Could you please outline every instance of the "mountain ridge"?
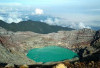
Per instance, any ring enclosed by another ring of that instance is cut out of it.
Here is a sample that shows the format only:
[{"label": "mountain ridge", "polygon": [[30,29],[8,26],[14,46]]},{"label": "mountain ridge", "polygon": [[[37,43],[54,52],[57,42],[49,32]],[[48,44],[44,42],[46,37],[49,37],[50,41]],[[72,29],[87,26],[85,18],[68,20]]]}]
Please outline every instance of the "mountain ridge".
[{"label": "mountain ridge", "polygon": [[0,21],[0,26],[4,28],[9,31],[15,31],[13,32],[22,31],[30,31],[43,34],[49,34],[47,33],[57,32],[63,30],[61,31],[65,31],[68,30],[66,31],[74,30],[74,29],[66,27],[57,26],[51,25],[49,25],[45,23],[37,21],[31,21],[31,20],[19,22],[20,23],[13,23],[9,24],[1,20]]}]

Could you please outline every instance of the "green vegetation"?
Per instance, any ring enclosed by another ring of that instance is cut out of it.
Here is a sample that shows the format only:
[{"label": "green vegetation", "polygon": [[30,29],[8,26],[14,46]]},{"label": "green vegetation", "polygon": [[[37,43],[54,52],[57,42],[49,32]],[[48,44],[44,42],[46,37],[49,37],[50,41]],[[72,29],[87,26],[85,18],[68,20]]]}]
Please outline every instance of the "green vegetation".
[{"label": "green vegetation", "polygon": [[27,21],[23,21],[19,23],[10,23],[12,24],[5,23],[5,22],[0,20],[0,27],[2,27],[9,31],[15,31],[13,32],[20,31],[30,31],[38,33],[47,34],[47,33],[56,32],[62,30],[74,30],[72,29],[67,27],[53,26],[49,25],[45,23],[42,23],[38,21],[29,21],[31,20]]}]

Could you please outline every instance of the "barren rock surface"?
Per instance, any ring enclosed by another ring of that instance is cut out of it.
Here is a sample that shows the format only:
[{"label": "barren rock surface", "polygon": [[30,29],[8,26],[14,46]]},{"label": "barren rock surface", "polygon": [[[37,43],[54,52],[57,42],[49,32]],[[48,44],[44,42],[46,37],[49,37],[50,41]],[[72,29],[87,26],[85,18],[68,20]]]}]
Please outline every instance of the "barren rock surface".
[{"label": "barren rock surface", "polygon": [[56,33],[42,34],[40,34],[28,31],[26,32],[17,32],[7,31],[4,29],[0,27],[0,59],[1,57],[0,62],[3,63],[12,63],[17,65],[28,64],[26,65],[36,64],[33,60],[29,60],[31,59],[27,58],[26,54],[28,53],[28,50],[35,48],[43,47],[46,46],[55,45],[60,46],[71,49],[76,52],[78,52],[73,49],[79,48],[90,47],[90,44],[91,42],[94,38],[96,31],[94,31],[90,29],[73,30],[71,31],[60,31]]}]

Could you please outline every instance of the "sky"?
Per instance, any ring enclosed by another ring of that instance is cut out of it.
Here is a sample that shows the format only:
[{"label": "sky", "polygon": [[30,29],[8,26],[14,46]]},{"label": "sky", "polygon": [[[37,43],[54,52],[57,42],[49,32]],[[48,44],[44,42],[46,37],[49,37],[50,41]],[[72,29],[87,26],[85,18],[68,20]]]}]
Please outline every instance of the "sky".
[{"label": "sky", "polygon": [[[71,22],[70,26],[71,25],[75,24],[73,25],[75,26],[84,24],[83,25],[83,27],[89,27],[93,26],[100,27],[100,23],[99,25],[100,21],[100,0],[0,0],[0,7],[6,7],[12,9],[9,7],[15,8],[16,6],[18,10],[28,10],[33,11],[37,14],[41,14],[41,13],[45,15],[50,15],[55,17],[59,17],[62,18],[64,23],[61,23],[61,24],[65,24],[63,25],[67,24],[68,25],[69,23],[67,22]],[[48,18],[50,19],[45,20],[45,22],[48,22],[52,19]],[[56,22],[53,21],[52,23],[50,21],[50,25],[51,24]],[[56,24],[60,24],[60,23],[62,21],[60,21]],[[20,19],[21,20],[16,20],[18,21],[22,20]],[[6,10],[8,9],[4,9]],[[3,9],[2,11],[4,11]],[[9,11],[5,11],[7,12]],[[55,20],[57,20],[56,18]]]}]

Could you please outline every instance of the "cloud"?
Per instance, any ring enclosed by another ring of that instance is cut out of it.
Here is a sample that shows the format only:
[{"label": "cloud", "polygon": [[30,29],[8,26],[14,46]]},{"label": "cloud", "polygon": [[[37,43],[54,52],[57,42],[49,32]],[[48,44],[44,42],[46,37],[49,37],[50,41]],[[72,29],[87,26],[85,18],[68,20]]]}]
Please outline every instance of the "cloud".
[{"label": "cloud", "polygon": [[89,9],[89,11],[100,11],[100,9]]},{"label": "cloud", "polygon": [[48,18],[45,20],[44,21],[42,20],[40,21],[46,23],[50,25],[55,25],[59,26],[66,27],[69,25],[68,21],[66,21],[63,19],[58,18],[54,17],[56,18]]},{"label": "cloud", "polygon": [[72,22],[62,19],[57,18],[51,19],[53,18],[47,18],[47,19],[43,21],[42,19],[41,22],[44,22],[50,25],[55,25],[64,27],[68,27],[76,29],[80,29],[87,28],[91,29],[91,27],[81,22]]},{"label": "cloud", "polygon": [[90,28],[92,27],[87,26],[81,22],[80,22],[78,26],[79,26],[80,29],[87,28],[91,29]]},{"label": "cloud", "polygon": [[21,3],[13,2],[11,3],[0,3],[0,6],[21,6],[22,4]]},{"label": "cloud", "polygon": [[48,19],[43,21],[42,19],[41,22],[44,22],[50,25],[54,25],[56,23],[50,18],[46,18]]},{"label": "cloud", "polygon": [[6,13],[6,10],[5,10],[1,8],[0,9],[0,13]]},{"label": "cloud", "polygon": [[6,21],[9,23],[16,22],[14,23],[18,23],[23,20],[20,18],[20,13],[15,12],[11,12],[11,14],[10,12]]},{"label": "cloud", "polygon": [[[17,23],[21,21],[22,21],[21,14],[19,11],[20,10],[15,7],[8,7],[4,6],[6,7],[0,7],[0,20],[2,20],[8,23],[13,23],[11,22]],[[7,3],[6,5],[8,5]],[[16,5],[16,4],[15,3],[15,5]]]},{"label": "cloud", "polygon": [[0,16],[0,20],[3,20],[4,22],[4,17]]},{"label": "cloud", "polygon": [[39,15],[44,14],[44,13],[43,9],[36,8],[35,10],[35,14]]},{"label": "cloud", "polygon": [[13,23],[11,22],[18,23],[23,20],[21,19],[23,18],[21,18],[19,13],[15,12],[11,12],[7,15],[9,16],[3,17],[5,16],[0,16],[0,20],[2,20],[8,23]]},{"label": "cloud", "polygon": [[27,16],[25,16],[25,19],[29,19],[29,17]]},{"label": "cloud", "polygon": [[[90,15],[78,14],[64,14],[66,13],[56,16],[57,15],[53,15],[57,17],[55,17],[49,16],[45,14],[47,13],[44,14],[44,11],[43,9],[36,8],[35,10],[31,8],[27,8],[27,9],[20,7],[21,8],[17,7],[0,7],[0,20],[2,20],[8,23],[13,23],[11,22],[19,23],[21,21],[26,20],[24,21],[31,20],[35,20],[33,19],[35,14],[36,15],[38,16],[39,14],[39,16],[41,19],[41,22],[44,22],[50,25],[55,25],[65,27],[69,27],[77,29],[88,28],[90,28],[92,26],[99,26],[100,28],[99,22],[100,24],[100,15],[93,15],[95,16]],[[40,16],[42,16],[45,15],[46,16],[47,16],[47,19],[44,20],[44,18],[42,18]],[[40,15],[42,14],[44,15]]]},{"label": "cloud", "polygon": [[68,27],[76,29],[81,29],[86,28],[91,29],[91,27],[84,24],[85,23],[79,22],[81,23],[70,23],[72,24]]},{"label": "cloud", "polygon": [[7,23],[10,23],[15,22],[13,23],[18,23],[23,20],[20,18],[13,18],[11,17],[7,19]]},{"label": "cloud", "polygon": [[59,19],[57,18],[51,19],[53,18],[47,18],[47,19],[43,21],[42,19],[41,22],[44,22],[50,25],[60,25],[61,24]]},{"label": "cloud", "polygon": [[35,15],[34,11],[33,13],[32,11],[31,15]]}]

